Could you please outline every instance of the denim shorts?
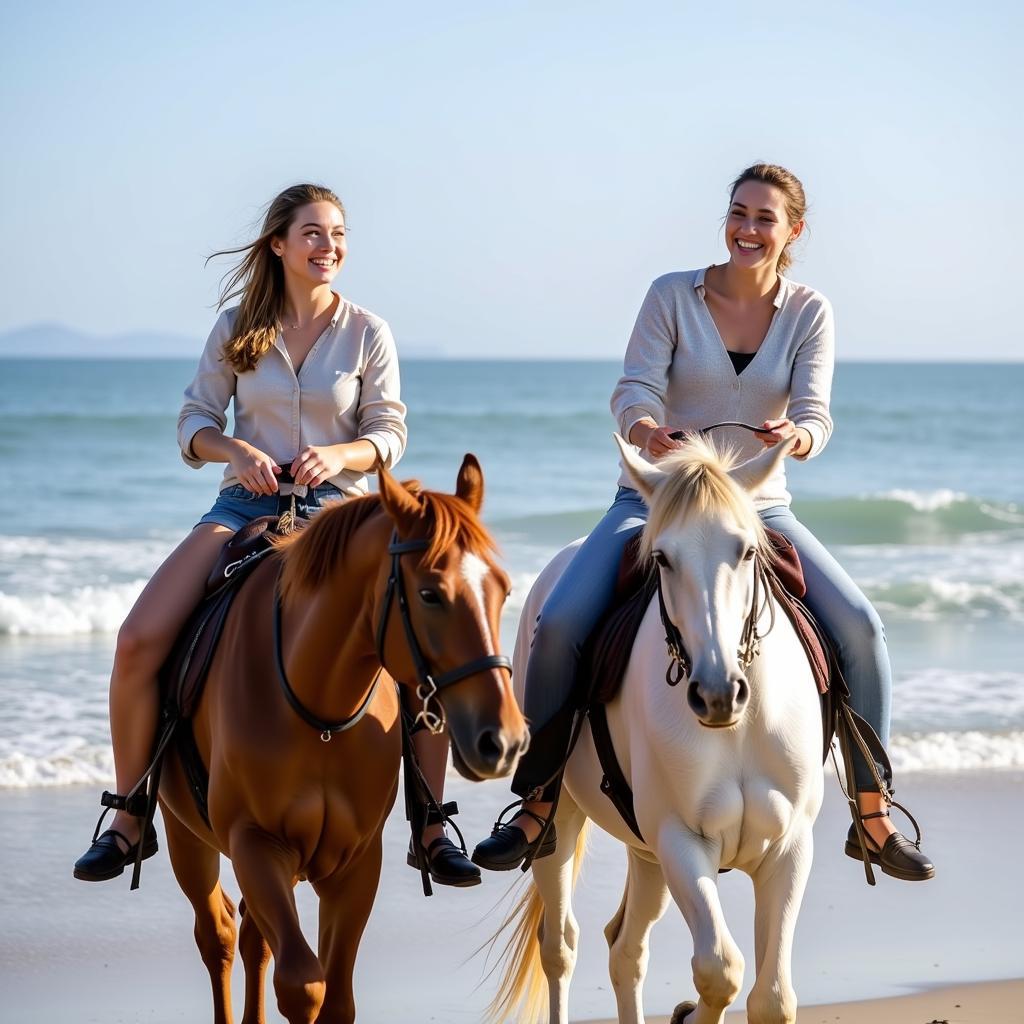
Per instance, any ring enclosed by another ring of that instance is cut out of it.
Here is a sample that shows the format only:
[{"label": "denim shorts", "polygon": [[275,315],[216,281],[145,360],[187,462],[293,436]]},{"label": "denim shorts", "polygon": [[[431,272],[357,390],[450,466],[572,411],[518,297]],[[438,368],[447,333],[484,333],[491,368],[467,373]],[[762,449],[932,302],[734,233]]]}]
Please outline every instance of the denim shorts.
[{"label": "denim shorts", "polygon": [[[255,519],[264,516],[276,515],[290,506],[290,498],[279,495],[259,495],[237,484],[223,489],[209,512],[204,515],[196,525],[207,523],[221,525],[235,532]],[[307,492],[305,497],[295,496],[296,514],[305,518],[311,518],[325,507],[344,500],[344,494],[333,485],[325,484]]]}]

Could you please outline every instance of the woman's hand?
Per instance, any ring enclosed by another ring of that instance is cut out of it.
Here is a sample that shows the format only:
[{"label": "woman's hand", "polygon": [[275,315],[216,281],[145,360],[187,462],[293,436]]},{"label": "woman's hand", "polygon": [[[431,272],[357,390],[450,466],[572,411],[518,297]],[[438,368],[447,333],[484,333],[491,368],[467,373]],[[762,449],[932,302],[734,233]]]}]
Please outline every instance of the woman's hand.
[{"label": "woman's hand", "polygon": [[282,470],[270,456],[245,442],[237,441],[234,446],[234,452],[229,460],[234,474],[245,488],[257,494],[266,495],[277,493],[279,489],[276,475]]},{"label": "woman's hand", "polygon": [[684,441],[669,436],[677,430],[669,426],[661,426],[650,430],[643,442],[642,448],[653,458],[659,458],[670,452],[684,447]]},{"label": "woman's hand", "polygon": [[348,467],[346,448],[350,446],[343,444],[328,446],[307,446],[301,450],[291,464],[291,473],[296,484],[315,487],[339,474]]},{"label": "woman's hand", "polygon": [[809,432],[802,428],[797,427],[788,417],[779,419],[765,420],[762,425],[762,430],[754,434],[767,447],[771,447],[791,438],[797,438],[797,444],[789,454],[797,455],[805,453],[810,450],[811,442]]}]

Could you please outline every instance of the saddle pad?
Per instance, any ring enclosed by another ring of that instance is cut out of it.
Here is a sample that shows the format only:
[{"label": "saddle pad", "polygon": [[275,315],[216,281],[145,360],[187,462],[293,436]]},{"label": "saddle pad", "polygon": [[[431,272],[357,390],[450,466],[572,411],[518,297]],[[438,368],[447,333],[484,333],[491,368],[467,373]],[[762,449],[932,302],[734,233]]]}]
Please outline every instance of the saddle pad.
[{"label": "saddle pad", "polygon": [[163,702],[174,718],[189,719],[194,712],[205,683],[205,678],[228,612],[241,583],[258,563],[272,550],[278,516],[267,516],[254,520],[235,533],[224,546],[216,564],[207,581],[205,596],[185,624],[159,673]]},{"label": "saddle pad", "polygon": [[180,719],[191,718],[202,692],[208,668],[211,661],[229,609],[238,590],[238,586],[223,586],[220,590],[205,598],[187,622],[160,672],[161,689],[164,703],[173,716]]}]

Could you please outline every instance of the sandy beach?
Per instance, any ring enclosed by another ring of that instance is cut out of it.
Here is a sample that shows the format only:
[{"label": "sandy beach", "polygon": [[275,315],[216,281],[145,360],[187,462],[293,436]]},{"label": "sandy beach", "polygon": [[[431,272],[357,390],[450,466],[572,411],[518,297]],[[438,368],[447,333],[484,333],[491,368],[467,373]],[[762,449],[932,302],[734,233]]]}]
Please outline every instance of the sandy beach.
[{"label": "sandy beach", "polygon": [[[1024,1021],[1022,983],[976,986],[968,983],[1024,978],[1019,922],[1024,916],[1024,886],[1013,873],[991,866],[1024,843],[1024,818],[1020,813],[1024,773],[907,776],[898,793],[922,820],[939,874],[929,883],[914,886],[880,876],[875,889],[866,887],[860,866],[842,855],[845,808],[832,778],[818,826],[815,865],[797,932],[794,965],[802,1024],[931,1024],[1011,1024]],[[5,927],[0,935],[0,1022],[59,1021],[97,1023],[205,1021],[209,1015],[208,981],[193,944],[191,910],[176,888],[164,854],[147,863],[140,892],[129,893],[127,876],[111,884],[88,886],[71,879],[71,864],[91,831],[96,795],[82,787],[0,792],[5,834],[0,863],[5,879],[0,908]],[[417,876],[404,865],[405,823],[394,813],[385,833],[386,852],[380,890],[357,963],[357,997],[363,1022],[477,1022],[494,988],[482,956],[474,956],[508,904],[508,888],[522,879],[491,875],[475,890],[441,890],[429,901],[420,896]],[[614,841],[595,836],[574,905],[582,927],[581,952],[572,991],[573,1020],[599,1020],[615,1014],[601,929],[618,905],[624,858]],[[679,913],[672,907],[654,931],[645,1005],[653,1021],[693,994],[689,973],[690,939]],[[452,778],[450,792],[463,806],[460,821],[472,842],[484,834],[506,791],[499,783],[476,787]],[[734,937],[752,965],[752,901],[749,880],[735,873],[722,878],[723,903]],[[315,933],[315,902],[309,886],[300,886],[297,896],[308,936]],[[236,1012],[241,1006],[241,968],[235,964]],[[753,978],[749,967],[739,1007]],[[227,866],[228,890],[238,894]]]},{"label": "sandy beach", "polygon": [[[943,987],[906,996],[847,1003],[839,1003],[800,1007],[797,1017],[798,1024],[919,1024],[959,1024],[964,1021],[973,1024],[1016,1024],[1024,1019],[1024,980]],[[742,1011],[726,1015],[730,1024],[740,1024],[746,1019]],[[669,1017],[648,1017],[647,1024],[669,1024]],[[610,1020],[599,1024],[615,1024]]]}]

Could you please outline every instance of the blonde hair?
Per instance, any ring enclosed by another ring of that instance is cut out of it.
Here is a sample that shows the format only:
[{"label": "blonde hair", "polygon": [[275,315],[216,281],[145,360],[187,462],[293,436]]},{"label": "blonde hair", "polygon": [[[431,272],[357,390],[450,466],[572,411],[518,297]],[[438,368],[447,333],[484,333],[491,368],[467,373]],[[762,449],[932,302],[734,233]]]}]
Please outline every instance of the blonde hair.
[{"label": "blonde hair", "polygon": [[729,471],[737,464],[738,456],[734,449],[720,449],[707,438],[699,434],[686,434],[684,448],[668,452],[658,460],[657,466],[667,477],[657,486],[649,502],[649,518],[642,532],[640,555],[645,560],[651,559],[654,541],[666,529],[676,525],[692,512],[708,516],[731,515],[740,526],[753,531],[759,551],[766,552],[768,547],[763,525],[751,501],[742,487],[731,478]]},{"label": "blonde hair", "polygon": [[217,308],[222,308],[232,299],[242,296],[231,334],[223,347],[222,356],[238,373],[253,370],[261,358],[274,344],[281,327],[281,319],[285,300],[284,273],[281,261],[271,249],[271,239],[285,236],[299,208],[310,203],[324,201],[333,203],[345,219],[345,209],[339,197],[326,186],[305,183],[291,186],[274,198],[267,208],[259,238],[246,245],[213,253],[208,259],[223,255],[245,254],[239,263],[225,275]]},{"label": "blonde hair", "polygon": [[[730,205],[734,199],[737,189],[746,182],[754,181],[773,186],[779,189],[784,196],[786,213],[791,226],[806,218],[807,203],[803,185],[797,177],[787,169],[779,165],[764,163],[756,163],[742,171],[730,186]],[[789,242],[784,248],[778,260],[777,271],[781,274],[791,266],[793,262]]]}]

